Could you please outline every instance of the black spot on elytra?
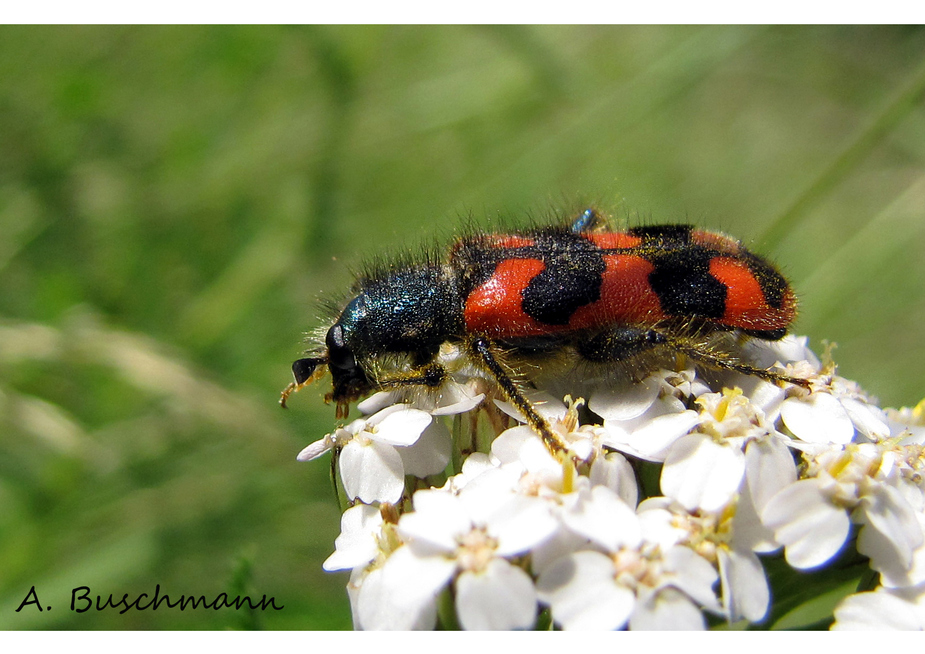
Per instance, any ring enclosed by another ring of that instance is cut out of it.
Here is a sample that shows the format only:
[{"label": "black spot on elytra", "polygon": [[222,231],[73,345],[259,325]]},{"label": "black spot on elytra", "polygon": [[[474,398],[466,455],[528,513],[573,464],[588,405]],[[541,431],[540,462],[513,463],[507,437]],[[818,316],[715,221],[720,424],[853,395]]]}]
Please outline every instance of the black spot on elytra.
[{"label": "black spot on elytra", "polygon": [[720,319],[724,315],[727,291],[726,287],[709,273],[709,263],[714,255],[709,251],[697,248],[688,248],[682,251],[670,251],[654,258],[655,269],[649,276],[650,285],[659,298],[663,312],[671,316],[701,317],[711,319]]},{"label": "black spot on elytra", "polygon": [[566,325],[576,310],[581,307],[599,300],[605,265],[601,251],[588,240],[577,235],[562,234],[551,237],[537,237],[537,253],[547,266],[529,282],[522,294],[522,307],[525,313],[539,322],[550,325]]}]

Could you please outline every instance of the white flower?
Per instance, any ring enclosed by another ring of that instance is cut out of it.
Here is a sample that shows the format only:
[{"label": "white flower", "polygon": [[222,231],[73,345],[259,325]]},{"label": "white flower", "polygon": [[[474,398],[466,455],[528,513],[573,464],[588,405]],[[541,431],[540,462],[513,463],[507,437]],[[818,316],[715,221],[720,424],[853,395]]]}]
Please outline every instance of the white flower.
[{"label": "white flower", "polygon": [[871,559],[871,567],[879,572],[883,586],[894,588],[912,586],[925,582],[925,513],[914,511],[896,490],[888,486],[882,486],[879,491],[862,500],[863,511],[858,511],[858,521],[867,526],[859,532],[857,550]]},{"label": "white flower", "polygon": [[575,533],[606,550],[613,551],[625,545],[637,546],[641,538],[641,528],[632,508],[608,487],[584,485],[580,490],[562,497],[561,518],[566,527]]},{"label": "white flower", "polygon": [[327,571],[350,569],[364,566],[374,560],[380,551],[379,541],[381,537],[383,522],[380,510],[376,507],[360,503],[348,509],[343,515],[341,521],[341,533],[335,540],[335,552],[323,563],[323,569]]},{"label": "white flower", "polygon": [[878,441],[891,436],[886,415],[863,391],[856,383],[834,375],[818,375],[812,380],[813,390],[810,394],[803,389],[795,389],[790,397],[781,404],[780,414],[784,424],[797,438],[808,443],[824,444],[828,443],[844,445],[852,441],[856,432],[869,440]]},{"label": "white flower", "polygon": [[[498,484],[484,482],[480,484],[468,484],[456,495],[445,491],[427,490],[417,492],[413,499],[415,511],[401,516],[397,531],[408,544],[399,551],[405,551],[403,578],[395,582],[418,588],[413,595],[424,604],[431,601],[447,583],[455,578],[455,600],[458,619],[463,629],[526,629],[533,625],[536,612],[536,595],[532,579],[523,569],[507,560],[528,551],[553,535],[559,527],[542,500],[499,491]],[[416,571],[417,564],[435,572],[420,579]],[[384,594],[380,601],[388,602],[388,596]],[[482,481],[484,474],[475,478]]]},{"label": "white flower", "polygon": [[[644,523],[608,487],[598,486],[576,498],[578,504],[562,516],[570,529],[587,537],[600,549],[576,551],[551,561],[541,569],[537,583],[540,600],[551,607],[553,620],[564,629],[620,629],[628,624],[635,629],[671,628],[703,629],[705,625],[699,605],[715,610],[718,606],[712,587],[718,576],[712,566],[689,548],[681,546],[663,547],[647,537]],[[601,516],[610,516],[607,524],[602,524]]]},{"label": "white flower", "polygon": [[[583,399],[572,400],[570,396],[566,396],[564,404],[545,392],[532,391],[524,394],[536,410],[547,422],[571,456],[583,461],[591,460],[593,451],[600,449],[600,436],[603,432],[600,428],[589,425],[580,426],[578,418],[578,410],[584,403]],[[529,426],[522,428],[514,428],[502,433],[492,444],[492,452],[503,462],[507,462],[513,453],[511,448],[519,449],[526,433],[532,434],[535,441],[541,443]],[[495,400],[496,405],[509,415],[522,422],[526,422],[524,416],[511,403]],[[498,442],[506,432],[512,432],[508,436],[514,440],[509,444],[504,440]]]},{"label": "white flower", "polygon": [[690,431],[698,422],[697,412],[686,408],[685,400],[694,394],[709,391],[708,387],[699,382],[692,369],[680,373],[663,370],[654,373],[639,383],[599,389],[590,399],[589,408],[604,419],[605,434],[602,440],[604,445],[648,461],[663,462],[669,448],[676,440]]},{"label": "white flower", "polygon": [[674,547],[665,552],[640,544],[640,548],[624,548],[615,552],[579,551],[557,560],[540,573],[537,586],[541,601],[550,605],[555,622],[565,630],[613,630],[629,625],[631,629],[705,629],[705,622],[698,603],[716,604],[711,588],[716,579],[716,573],[711,565],[685,546]]},{"label": "white flower", "polygon": [[[666,495],[678,501],[689,510],[700,509],[713,513],[730,503],[739,491],[748,469],[755,476],[775,478],[793,471],[794,464],[784,443],[787,439],[766,424],[763,412],[736,388],[718,393],[706,393],[697,398],[696,403],[702,407],[698,425],[694,431],[678,439],[670,446],[661,475],[661,488]],[[765,443],[764,447],[752,447],[752,457],[746,457],[745,449],[753,442]],[[761,456],[760,452],[768,452],[768,458]]]},{"label": "white flower", "polygon": [[402,546],[392,553],[381,566],[354,575],[350,583],[355,586],[354,619],[357,628],[365,630],[432,630],[436,625],[436,597],[446,580],[446,569],[437,557],[426,561],[419,561],[407,546]]},{"label": "white flower", "polygon": [[698,508],[708,511],[714,511],[728,503],[740,487],[745,471],[745,457],[741,448],[700,433],[694,433],[683,437],[673,444],[665,461],[661,477],[661,489],[667,496],[676,499],[689,509],[693,510]]},{"label": "white flower", "polygon": [[729,621],[735,621],[744,617],[753,622],[759,622],[768,612],[770,592],[761,562],[754,552],[763,541],[763,530],[754,513],[746,486],[743,495],[736,501],[715,512],[698,511],[690,512],[677,502],[665,497],[650,498],[639,505],[638,514],[648,534],[664,548],[676,545],[686,545],[719,569],[724,612]]},{"label": "white flower", "polygon": [[[434,389],[413,388],[377,393],[358,405],[367,416],[338,429],[303,450],[298,459],[309,460],[335,449],[346,495],[362,500],[344,513],[334,552],[324,563],[325,570],[351,570],[348,592],[357,629],[432,629],[450,605],[463,629],[527,629],[533,627],[539,604],[549,605],[554,624],[564,629],[705,629],[705,613],[757,623],[767,616],[772,596],[760,554],[783,548],[787,563],[800,570],[822,566],[839,554],[856,524],[857,540],[849,545],[868,557],[881,585],[876,591],[849,596],[836,611],[835,629],[888,627],[908,629],[925,627],[925,401],[914,409],[882,411],[855,383],[836,376],[834,362],[820,363],[803,339],[789,336],[774,343],[751,338],[737,354],[740,361],[808,380],[813,391],[731,371],[659,370],[638,381],[611,379],[607,369],[533,381],[548,384],[524,393],[564,448],[552,448],[526,424],[514,425],[494,407],[523,423],[525,418],[509,402],[484,402],[498,392],[458,346],[442,346],[437,359],[449,373],[449,381]],[[454,443],[438,415],[456,415]],[[439,490],[426,487],[439,483],[450,459],[454,471]],[[409,500],[405,489],[421,488]]]},{"label": "white flower", "polygon": [[297,457],[300,461],[313,460],[336,446],[340,448],[339,464],[341,479],[349,499],[359,499],[365,503],[380,502],[397,503],[403,494],[405,473],[423,476],[437,473],[445,467],[450,455],[450,434],[442,424],[434,422],[429,413],[403,405],[392,405],[367,418],[357,420],[305,448]]},{"label": "white flower", "polygon": [[458,550],[463,538],[474,531],[483,531],[495,543],[489,554],[502,557],[522,554],[552,535],[558,526],[544,502],[537,498],[501,492],[502,483],[468,485],[457,495],[435,490],[419,490],[413,497],[415,512],[404,514],[399,522],[399,533],[417,547],[431,546],[449,552],[454,552],[464,558],[471,554],[471,549]]},{"label": "white flower", "polygon": [[920,586],[900,589],[890,589],[879,587],[873,591],[854,594],[845,598],[834,611],[835,622],[832,626],[832,630],[899,630],[906,631],[915,630],[920,631],[925,630],[925,584]]},{"label": "white flower", "polygon": [[697,412],[687,408],[682,398],[685,392],[696,392],[701,390],[693,379],[693,372],[686,374],[662,370],[648,377],[640,383],[613,389],[599,391],[593,395],[588,405],[590,409],[603,418],[605,434],[601,441],[604,445],[647,461],[662,462],[672,444],[697,424]]},{"label": "white flower", "polygon": [[551,490],[556,493],[569,492],[572,488],[566,488],[566,483],[570,483],[573,476],[567,477],[565,472],[570,464],[565,464],[552,455],[547,447],[531,428],[526,426],[519,426],[505,430],[491,444],[491,459],[496,465],[515,468],[524,473],[523,486],[531,484]]},{"label": "white flower", "polygon": [[635,605],[634,583],[617,583],[617,577],[620,572],[613,558],[597,551],[580,551],[558,559],[541,573],[538,582],[539,598],[552,607],[552,615],[558,625],[567,630],[601,629],[606,630],[618,629],[626,625]]},{"label": "white flower", "polygon": [[[635,506],[638,496],[637,482],[631,465],[620,453],[603,450],[602,445],[606,438],[604,430],[596,426],[578,424],[578,409],[584,402],[580,399],[573,401],[567,396],[568,406],[551,398],[542,398],[544,416],[570,454],[565,461],[553,455],[530,427],[520,426],[505,430],[491,444],[492,459],[500,466],[516,466],[523,470],[524,475],[519,484],[521,490],[530,494],[557,493],[573,493],[576,489],[576,471],[572,459],[591,463],[588,477],[592,485],[604,485],[609,487],[631,506]],[[504,410],[514,412],[508,404],[498,403]]]},{"label": "white flower", "polygon": [[784,545],[787,562],[799,569],[814,568],[827,562],[840,551],[849,533],[851,519],[863,525],[859,537],[859,551],[871,556],[874,569],[896,565],[907,571],[912,566],[912,552],[924,544],[925,537],[916,515],[916,511],[896,488],[890,475],[895,459],[888,444],[859,443],[843,447],[831,446],[804,453],[806,460],[806,477],[784,488],[768,501],[761,515],[763,523],[774,530],[777,540]]}]

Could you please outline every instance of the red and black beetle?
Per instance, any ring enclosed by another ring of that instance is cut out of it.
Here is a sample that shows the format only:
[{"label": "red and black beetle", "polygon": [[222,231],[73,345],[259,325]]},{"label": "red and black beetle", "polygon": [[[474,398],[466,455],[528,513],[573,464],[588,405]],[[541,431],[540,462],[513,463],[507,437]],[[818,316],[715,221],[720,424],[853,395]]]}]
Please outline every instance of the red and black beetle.
[{"label": "red and black beetle", "polygon": [[[390,268],[359,279],[353,295],[316,350],[292,364],[295,381],[283,391],[281,402],[329,369],[334,385],[325,400],[337,403],[338,417],[346,417],[349,403],[375,390],[415,386],[440,387],[448,373],[435,359],[443,343],[457,343],[477,369],[496,381],[504,397],[518,408],[551,449],[562,449],[549,426],[526,399],[517,380],[518,361],[541,361],[543,356],[571,352],[578,361],[603,364],[632,360],[661,349],[681,353],[711,368],[732,370],[774,381],[806,385],[806,381],[748,365],[708,343],[716,334],[734,334],[771,341],[782,339],[796,316],[796,298],[789,284],[774,266],[729,236],[684,225],[645,226],[610,232],[602,216],[589,208],[569,226],[540,227],[506,234],[475,234],[455,241],[445,260]],[[381,366],[385,359],[400,364]]]}]

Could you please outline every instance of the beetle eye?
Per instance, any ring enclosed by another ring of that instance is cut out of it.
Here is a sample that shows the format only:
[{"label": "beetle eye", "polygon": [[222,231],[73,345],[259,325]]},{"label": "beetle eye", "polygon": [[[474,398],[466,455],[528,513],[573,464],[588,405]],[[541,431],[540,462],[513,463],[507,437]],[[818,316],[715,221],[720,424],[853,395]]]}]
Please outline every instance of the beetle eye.
[{"label": "beetle eye", "polygon": [[346,343],[344,336],[344,331],[342,325],[336,324],[329,329],[326,339],[326,343],[328,350],[328,363],[330,367],[346,370],[352,369],[356,367],[356,361],[352,352]]},{"label": "beetle eye", "polygon": [[341,325],[336,324],[329,329],[326,338],[326,344],[329,349],[340,349],[344,348],[346,344],[345,342],[343,329]]}]

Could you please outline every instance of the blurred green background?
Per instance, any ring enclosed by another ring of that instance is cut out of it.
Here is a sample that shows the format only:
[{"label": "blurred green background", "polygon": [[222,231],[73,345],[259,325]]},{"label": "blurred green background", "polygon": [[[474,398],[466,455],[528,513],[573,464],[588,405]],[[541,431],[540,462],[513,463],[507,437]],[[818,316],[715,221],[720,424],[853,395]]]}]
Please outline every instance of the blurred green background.
[{"label": "blurred green background", "polygon": [[[349,629],[346,574],[325,574],[320,567],[340,529],[326,461],[298,465],[295,453],[333,427],[334,412],[313,388],[295,396],[287,413],[276,405],[304,331],[317,326],[317,298],[344,292],[351,266],[370,256],[448,237],[470,216],[478,223],[567,212],[592,202],[624,222],[689,221],[730,232],[779,263],[802,296],[798,333],[837,342],[841,371],[892,406],[916,404],[925,394],[925,31],[916,28],[690,27],[0,27],[0,628],[198,628]],[[151,593],[159,582],[164,593],[214,596],[223,591],[273,596],[286,610],[251,616],[228,611],[69,612],[70,589],[84,584],[105,597]],[[15,611],[32,585],[51,612]]]}]

